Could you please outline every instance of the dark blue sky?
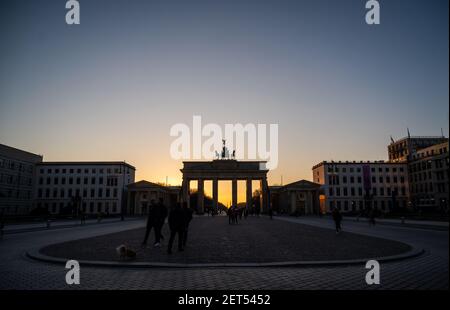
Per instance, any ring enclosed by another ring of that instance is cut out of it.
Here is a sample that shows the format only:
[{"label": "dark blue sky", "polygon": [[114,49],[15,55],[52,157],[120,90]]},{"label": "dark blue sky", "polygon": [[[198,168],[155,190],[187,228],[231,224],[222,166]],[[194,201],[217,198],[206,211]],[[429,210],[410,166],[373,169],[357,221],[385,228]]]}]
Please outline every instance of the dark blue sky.
[{"label": "dark blue sky", "polygon": [[[202,115],[205,122],[228,123],[278,123],[280,128],[280,166],[273,174],[277,180],[282,173],[285,179],[309,178],[312,165],[325,159],[385,159],[390,134],[397,138],[406,135],[406,126],[415,135],[439,135],[442,126],[448,136],[449,31],[448,0],[381,0],[381,26],[368,26],[365,22],[365,0],[325,0],[285,1],[213,0],[153,1],[81,0],[81,26],[65,25],[65,0],[41,1],[2,0],[0,4],[0,142],[45,154],[47,159],[126,159],[137,165],[143,178],[160,180],[168,174],[176,179],[179,164],[168,158],[170,125],[179,122],[191,123],[193,114]],[[162,161],[160,172],[149,159]],[[86,141],[96,145],[86,148]],[[160,141],[156,151],[153,141]]]}]

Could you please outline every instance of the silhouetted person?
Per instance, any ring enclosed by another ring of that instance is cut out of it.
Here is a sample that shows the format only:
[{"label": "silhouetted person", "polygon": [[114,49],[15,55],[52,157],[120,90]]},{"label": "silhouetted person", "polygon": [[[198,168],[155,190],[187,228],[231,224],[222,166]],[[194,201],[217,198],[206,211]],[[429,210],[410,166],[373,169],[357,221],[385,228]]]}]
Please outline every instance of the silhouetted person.
[{"label": "silhouetted person", "polygon": [[168,220],[170,231],[171,232],[168,247],[168,254],[172,254],[172,246],[176,235],[178,234],[178,250],[183,252],[183,237],[186,225],[185,213],[183,211],[180,203],[177,203],[175,207],[171,211],[169,214]]},{"label": "silhouetted person", "polygon": [[190,223],[193,217],[193,211],[190,207],[189,209],[186,202],[184,202],[183,205],[183,209],[185,220],[185,224],[183,236],[183,247],[186,247],[188,234],[189,226]]},{"label": "silhouetted person", "polygon": [[374,225],[375,227],[376,221],[376,211],[373,207],[369,212],[369,223],[370,225]]},{"label": "silhouetted person", "polygon": [[4,210],[3,208],[0,212],[0,236],[2,239],[4,232],[4,225],[5,227],[4,220]]},{"label": "silhouetted person", "polygon": [[152,229],[153,228],[155,232],[155,241],[154,245],[156,246],[160,244],[160,236],[157,230],[157,226],[159,225],[158,219],[156,215],[156,206],[154,200],[152,200],[151,203],[149,210],[149,213],[147,218],[146,231],[144,239],[142,246],[146,246],[148,238],[150,233]]},{"label": "silhouetted person", "polygon": [[336,233],[340,233],[342,229],[341,226],[342,216],[338,208],[334,208],[332,212],[332,216],[335,223],[336,231]]},{"label": "silhouetted person", "polygon": [[160,245],[161,238],[163,239],[162,233],[161,233],[163,225],[164,225],[166,217],[167,217],[168,213],[166,206],[165,206],[162,198],[159,198],[159,202],[154,207],[153,216],[154,214],[154,220],[155,226],[154,224],[155,234],[155,242],[154,246],[155,246],[159,247]]},{"label": "silhouetted person", "polygon": [[86,216],[85,212],[82,208],[80,211],[80,223],[81,225],[85,224]]}]

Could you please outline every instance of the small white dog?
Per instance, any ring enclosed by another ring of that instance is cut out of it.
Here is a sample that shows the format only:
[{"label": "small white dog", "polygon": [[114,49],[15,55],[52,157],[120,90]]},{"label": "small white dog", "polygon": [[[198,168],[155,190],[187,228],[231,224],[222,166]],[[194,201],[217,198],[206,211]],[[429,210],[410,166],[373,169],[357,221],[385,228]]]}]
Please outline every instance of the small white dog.
[{"label": "small white dog", "polygon": [[129,248],[127,245],[123,244],[121,245],[119,245],[116,249],[116,251],[118,255],[120,260],[130,260],[135,258],[136,256],[136,252]]}]

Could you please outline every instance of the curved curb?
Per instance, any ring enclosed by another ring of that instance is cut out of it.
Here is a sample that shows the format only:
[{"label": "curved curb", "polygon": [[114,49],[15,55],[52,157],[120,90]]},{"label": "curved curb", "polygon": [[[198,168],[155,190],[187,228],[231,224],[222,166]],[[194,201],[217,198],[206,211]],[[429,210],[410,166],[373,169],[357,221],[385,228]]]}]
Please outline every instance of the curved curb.
[{"label": "curved curb", "polygon": [[[423,249],[418,249],[413,247],[410,251],[401,254],[389,256],[363,259],[343,260],[317,261],[295,261],[279,262],[257,263],[204,263],[192,264],[174,263],[152,262],[130,262],[106,261],[78,260],[79,264],[85,266],[109,267],[122,268],[213,268],[230,268],[242,267],[246,268],[265,267],[319,267],[332,266],[355,265],[365,265],[370,260],[376,260],[379,262],[388,262],[402,260],[419,256],[425,252]],[[69,259],[60,258],[48,256],[40,253],[40,248],[36,248],[26,252],[26,256],[33,259],[49,263],[65,264]]]}]

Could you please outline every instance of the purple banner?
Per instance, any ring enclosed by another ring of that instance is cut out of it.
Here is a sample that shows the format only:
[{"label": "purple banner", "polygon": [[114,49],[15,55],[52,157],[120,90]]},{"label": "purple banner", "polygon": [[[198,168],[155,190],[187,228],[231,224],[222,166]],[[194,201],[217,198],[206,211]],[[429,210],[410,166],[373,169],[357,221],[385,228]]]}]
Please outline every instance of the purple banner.
[{"label": "purple banner", "polygon": [[363,182],[364,190],[367,191],[371,190],[371,173],[370,166],[368,165],[363,165],[362,169],[363,171]]}]

